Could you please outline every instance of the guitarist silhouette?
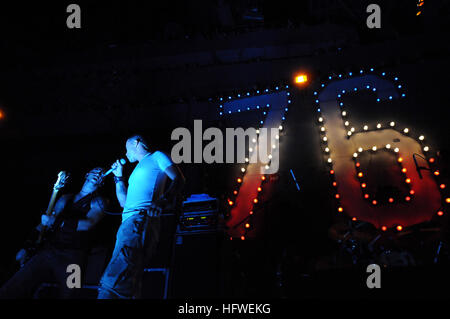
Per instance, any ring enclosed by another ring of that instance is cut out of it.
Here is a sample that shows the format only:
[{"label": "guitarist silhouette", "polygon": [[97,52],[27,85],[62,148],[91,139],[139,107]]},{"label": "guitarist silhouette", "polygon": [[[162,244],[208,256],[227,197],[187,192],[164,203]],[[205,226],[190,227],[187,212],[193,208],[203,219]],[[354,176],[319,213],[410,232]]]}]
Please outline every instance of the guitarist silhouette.
[{"label": "guitarist silhouette", "polygon": [[55,185],[48,209],[41,217],[41,224],[37,226],[39,234],[36,244],[38,245],[33,256],[29,258],[30,250],[21,249],[15,257],[22,267],[0,288],[0,298],[32,298],[36,288],[43,282],[57,282],[60,287],[60,298],[68,298],[72,296],[73,289],[68,288],[66,282],[68,274],[67,267],[72,264],[83,266],[90,248],[92,230],[104,216],[105,200],[98,195],[97,190],[103,184],[102,176],[103,168],[94,168],[86,174],[84,183],[79,193],[63,195],[56,201],[56,193],[66,183],[67,176],[61,173]]}]

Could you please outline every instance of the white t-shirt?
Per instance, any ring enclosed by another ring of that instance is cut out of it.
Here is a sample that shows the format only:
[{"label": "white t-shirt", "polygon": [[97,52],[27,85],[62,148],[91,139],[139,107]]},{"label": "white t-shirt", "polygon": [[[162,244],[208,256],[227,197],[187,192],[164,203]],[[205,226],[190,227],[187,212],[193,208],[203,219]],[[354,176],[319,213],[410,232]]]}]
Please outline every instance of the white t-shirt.
[{"label": "white t-shirt", "polygon": [[157,150],[156,152],[147,154],[137,165],[130,176],[128,182],[128,187],[126,201],[122,217],[122,222],[129,217],[137,213],[142,209],[148,209],[153,200],[159,198],[164,190],[165,183],[167,175],[164,172],[167,168],[173,164],[170,158],[165,154]]}]

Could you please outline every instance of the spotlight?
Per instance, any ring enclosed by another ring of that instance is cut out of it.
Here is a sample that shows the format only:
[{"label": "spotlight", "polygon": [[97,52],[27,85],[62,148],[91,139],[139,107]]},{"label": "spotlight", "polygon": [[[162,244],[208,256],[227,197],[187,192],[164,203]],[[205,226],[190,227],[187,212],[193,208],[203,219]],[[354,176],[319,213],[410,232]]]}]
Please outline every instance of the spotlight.
[{"label": "spotlight", "polygon": [[257,189],[258,192],[261,192],[262,190],[261,186],[260,188],[259,186]]},{"label": "spotlight", "polygon": [[326,142],[327,141],[327,137],[325,137],[327,136],[323,137],[323,141]]},{"label": "spotlight", "polygon": [[379,122],[377,125],[377,129],[380,129],[381,128],[381,124]]},{"label": "spotlight", "polygon": [[403,162],[403,158],[401,157],[399,157],[398,160],[399,163]]},{"label": "spotlight", "polygon": [[242,181],[241,177],[240,179],[239,177],[237,180],[238,183],[241,183]]},{"label": "spotlight", "polygon": [[391,127],[394,127],[395,126],[395,122],[391,121],[390,124]]},{"label": "spotlight", "polygon": [[411,197],[407,196],[406,195],[405,200],[409,202],[411,199]]},{"label": "spotlight", "polygon": [[375,147],[374,145],[372,148],[373,151],[376,151],[377,149],[376,145]]},{"label": "spotlight", "polygon": [[411,184],[411,179],[409,178],[408,178],[404,181],[409,184],[410,182]]},{"label": "spotlight", "polygon": [[441,189],[445,189],[446,187],[446,185],[445,184],[441,184],[440,187]]},{"label": "spotlight", "polygon": [[363,150],[362,146],[361,148],[360,146],[358,149],[358,152],[362,152]]},{"label": "spotlight", "polygon": [[435,176],[439,176],[440,174],[440,173],[437,169],[434,173]]},{"label": "spotlight", "polygon": [[343,212],[343,208],[341,207],[339,207],[338,210],[338,212]]},{"label": "spotlight", "polygon": [[399,152],[399,148],[395,148],[394,151],[394,152],[398,153]]},{"label": "spotlight", "polygon": [[283,130],[283,126],[281,125],[278,127],[279,131],[282,131]]},{"label": "spotlight", "polygon": [[348,120],[347,122],[346,120],[344,123],[345,126],[348,126],[349,124]]},{"label": "spotlight", "polygon": [[366,125],[362,128],[366,131],[368,130],[368,126]]},{"label": "spotlight", "polygon": [[261,180],[264,181],[266,180],[266,178],[263,174],[263,176],[261,176]]},{"label": "spotlight", "polygon": [[377,201],[375,200],[373,200],[372,203],[373,205],[377,205]]},{"label": "spotlight", "polygon": [[329,148],[327,146],[325,149],[326,154],[327,153],[329,152]]},{"label": "spotlight", "polygon": [[382,231],[386,231],[387,229],[387,227],[386,226],[382,226],[381,229]]},{"label": "spotlight", "polygon": [[429,151],[429,147],[427,146],[426,145],[423,149],[425,152]]},{"label": "spotlight", "polygon": [[443,211],[438,211],[437,214],[439,216],[443,216]]},{"label": "spotlight", "polygon": [[402,172],[405,173],[407,172],[407,169],[406,168],[402,168]]},{"label": "spotlight", "polygon": [[243,167],[241,169],[242,174],[243,173],[247,170]]},{"label": "spotlight", "polygon": [[323,118],[321,117],[319,117],[318,121],[321,122],[323,122]]},{"label": "spotlight", "polygon": [[355,128],[353,126],[350,131],[353,133],[355,130]]},{"label": "spotlight", "polygon": [[258,203],[258,199],[256,198],[254,199],[253,200],[253,201],[255,204]]},{"label": "spotlight", "polygon": [[342,113],[342,117],[343,115],[344,117],[347,115],[346,111],[343,111]]},{"label": "spotlight", "polygon": [[355,159],[358,155],[359,154],[355,152],[353,155],[353,156]]},{"label": "spotlight", "polygon": [[367,199],[369,198],[369,194],[364,194],[364,198]]},{"label": "spotlight", "polygon": [[363,173],[361,172],[359,172],[358,175],[358,177],[361,177],[359,178],[363,177]]},{"label": "spotlight", "polygon": [[402,131],[406,134],[410,131],[408,130],[410,129],[406,128]]},{"label": "spotlight", "polygon": [[387,149],[390,149],[391,147],[390,143],[389,145],[388,143],[386,146]]},{"label": "spotlight", "polygon": [[366,188],[367,185],[364,183],[362,183],[361,186],[362,188]]},{"label": "spotlight", "polygon": [[347,135],[350,136],[352,135],[352,132],[350,131],[348,131]]},{"label": "spotlight", "polygon": [[300,74],[295,77],[295,83],[300,84],[305,84],[308,80],[308,76],[305,74]]},{"label": "spotlight", "polygon": [[419,135],[419,140],[423,141],[425,137],[422,135],[420,137]]},{"label": "spotlight", "polygon": [[388,202],[389,200],[389,203],[393,203],[394,201],[394,199],[393,198],[389,198]]},{"label": "spotlight", "polygon": [[402,231],[403,227],[400,225],[399,225],[395,228],[399,231]]},{"label": "spotlight", "polygon": [[248,223],[246,223],[245,226],[245,228],[248,228],[246,229],[250,228],[250,224]]}]

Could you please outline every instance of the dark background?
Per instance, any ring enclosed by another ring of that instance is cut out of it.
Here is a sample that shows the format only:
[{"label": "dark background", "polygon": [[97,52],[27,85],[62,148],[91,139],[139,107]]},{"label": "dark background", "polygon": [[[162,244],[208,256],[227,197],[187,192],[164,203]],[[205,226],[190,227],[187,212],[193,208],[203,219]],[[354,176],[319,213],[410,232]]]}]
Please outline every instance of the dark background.
[{"label": "dark background", "polygon": [[[63,169],[72,172],[73,180],[65,191],[77,190],[85,173],[94,166],[108,167],[116,158],[124,156],[124,142],[131,133],[140,132],[148,137],[153,148],[171,152],[170,134],[175,127],[192,127],[194,119],[203,119],[204,126],[226,127],[229,122],[218,117],[216,97],[263,88],[271,88],[280,83],[292,83],[293,75],[299,70],[308,70],[313,81],[304,89],[292,89],[293,106],[286,122],[280,176],[261,222],[262,232],[256,241],[231,243],[234,294],[240,296],[280,296],[276,270],[283,264],[290,287],[296,287],[303,274],[316,271],[318,260],[336,251],[336,244],[326,235],[335,215],[329,192],[327,168],[320,153],[312,93],[329,74],[372,67],[399,76],[407,91],[407,100],[381,103],[379,111],[361,114],[371,120],[381,116],[407,125],[424,133],[441,155],[442,175],[447,177],[448,157],[448,77],[450,72],[448,35],[450,7],[447,1],[425,1],[422,15],[416,16],[416,1],[377,1],[382,8],[382,29],[370,30],[365,26],[367,1],[206,1],[94,1],[77,1],[81,8],[81,29],[68,29],[65,24],[68,0],[53,4],[44,2],[0,4],[0,108],[6,116],[0,122],[1,209],[3,230],[0,234],[2,277],[6,276],[15,253],[46,207],[57,173]],[[231,165],[182,164],[182,169],[187,179],[185,194],[204,193],[223,199],[231,193],[232,177],[237,168]],[[111,245],[119,217],[107,216],[104,240]],[[108,180],[103,193],[112,199],[110,211],[119,211],[113,190],[113,183]],[[288,173],[292,167],[303,189],[298,194]],[[298,296],[298,289],[284,291],[288,296]]]}]

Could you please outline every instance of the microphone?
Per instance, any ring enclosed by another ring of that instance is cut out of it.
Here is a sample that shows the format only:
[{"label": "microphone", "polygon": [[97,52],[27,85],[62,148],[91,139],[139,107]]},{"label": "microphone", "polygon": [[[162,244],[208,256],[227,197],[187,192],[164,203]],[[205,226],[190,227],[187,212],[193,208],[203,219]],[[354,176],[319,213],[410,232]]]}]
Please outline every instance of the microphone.
[{"label": "microphone", "polygon": [[[103,178],[110,174],[114,169],[115,168],[112,168],[110,169],[102,175],[102,179]],[[126,160],[122,158],[122,159],[119,160],[122,165],[125,165],[126,164]]]}]

